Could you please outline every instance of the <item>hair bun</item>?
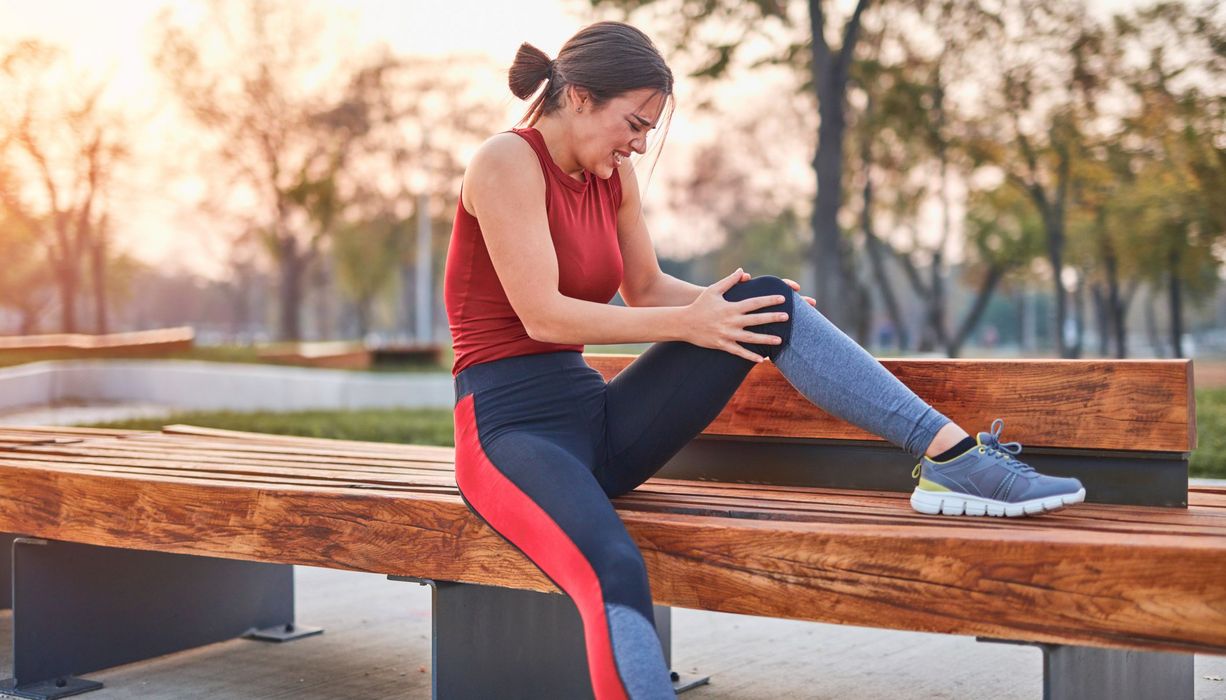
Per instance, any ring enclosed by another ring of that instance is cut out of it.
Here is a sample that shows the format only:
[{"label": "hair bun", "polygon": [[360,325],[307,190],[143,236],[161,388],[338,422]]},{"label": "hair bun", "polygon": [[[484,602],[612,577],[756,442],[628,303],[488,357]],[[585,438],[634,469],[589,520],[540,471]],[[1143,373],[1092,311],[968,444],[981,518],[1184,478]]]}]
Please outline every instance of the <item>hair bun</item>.
[{"label": "hair bun", "polygon": [[553,71],[553,61],[541,50],[525,42],[519,47],[512,65],[508,73],[508,83],[511,91],[517,98],[525,100],[531,97],[539,88],[544,81],[550,78]]}]

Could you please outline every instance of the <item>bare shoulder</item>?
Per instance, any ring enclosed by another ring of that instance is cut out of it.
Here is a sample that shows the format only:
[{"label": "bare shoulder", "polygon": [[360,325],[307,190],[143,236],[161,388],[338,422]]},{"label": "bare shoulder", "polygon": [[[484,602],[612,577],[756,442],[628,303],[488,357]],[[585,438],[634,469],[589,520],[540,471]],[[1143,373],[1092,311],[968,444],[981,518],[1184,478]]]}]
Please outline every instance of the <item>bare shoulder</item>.
[{"label": "bare shoulder", "polygon": [[631,209],[637,209],[639,198],[639,187],[635,170],[628,158],[618,168],[618,172],[622,193],[621,211],[625,212]]},{"label": "bare shoulder", "polygon": [[481,200],[490,195],[500,196],[509,192],[515,192],[526,186],[531,192],[539,187],[543,192],[544,182],[534,150],[523,138],[513,133],[505,132],[490,137],[477,149],[465,171],[463,193],[464,207],[471,214],[476,215]]}]

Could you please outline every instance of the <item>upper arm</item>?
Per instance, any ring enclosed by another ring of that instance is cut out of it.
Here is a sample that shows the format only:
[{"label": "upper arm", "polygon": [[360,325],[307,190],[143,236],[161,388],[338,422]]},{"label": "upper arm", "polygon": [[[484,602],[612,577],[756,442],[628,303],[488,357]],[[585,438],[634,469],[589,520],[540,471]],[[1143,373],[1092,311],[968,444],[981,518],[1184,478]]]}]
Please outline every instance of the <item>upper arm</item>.
[{"label": "upper arm", "polygon": [[640,305],[635,302],[662,274],[643,215],[640,194],[635,173],[631,164],[627,161],[619,169],[622,191],[622,199],[618,212],[618,237],[623,263],[623,279],[620,291],[624,301],[631,306]]},{"label": "upper arm", "polygon": [[494,268],[511,305],[530,334],[539,326],[537,315],[550,304],[558,293],[558,264],[550,233],[545,206],[545,181],[535,153],[527,142],[513,134],[499,134],[486,141],[474,156],[464,176],[464,190],[473,214],[477,219]]}]

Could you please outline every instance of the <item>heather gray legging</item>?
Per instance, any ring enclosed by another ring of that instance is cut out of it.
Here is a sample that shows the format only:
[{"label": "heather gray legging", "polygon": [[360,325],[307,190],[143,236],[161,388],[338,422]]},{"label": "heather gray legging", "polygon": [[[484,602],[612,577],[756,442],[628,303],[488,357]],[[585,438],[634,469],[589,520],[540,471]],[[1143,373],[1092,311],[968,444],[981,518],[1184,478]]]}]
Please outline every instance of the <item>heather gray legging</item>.
[{"label": "heather gray legging", "polygon": [[917,459],[922,456],[936,434],[950,420],[913,393],[867,352],[798,295],[792,291],[793,322],[790,339],[772,361],[791,384],[814,404],[833,415],[890,441]]}]

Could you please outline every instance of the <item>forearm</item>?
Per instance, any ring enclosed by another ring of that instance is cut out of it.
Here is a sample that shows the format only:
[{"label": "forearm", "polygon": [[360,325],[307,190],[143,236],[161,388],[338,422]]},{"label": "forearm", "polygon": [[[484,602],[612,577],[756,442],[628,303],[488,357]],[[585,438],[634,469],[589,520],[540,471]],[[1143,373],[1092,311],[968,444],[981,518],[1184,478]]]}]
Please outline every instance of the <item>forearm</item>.
[{"label": "forearm", "polygon": [[681,306],[625,307],[570,298],[559,294],[551,302],[548,309],[537,314],[528,332],[533,339],[543,342],[563,344],[617,344],[683,340],[687,340],[685,309]]},{"label": "forearm", "polygon": [[677,306],[686,306],[693,302],[705,288],[686,282],[665,273],[661,273],[650,287],[631,302],[633,306],[644,307]]}]

